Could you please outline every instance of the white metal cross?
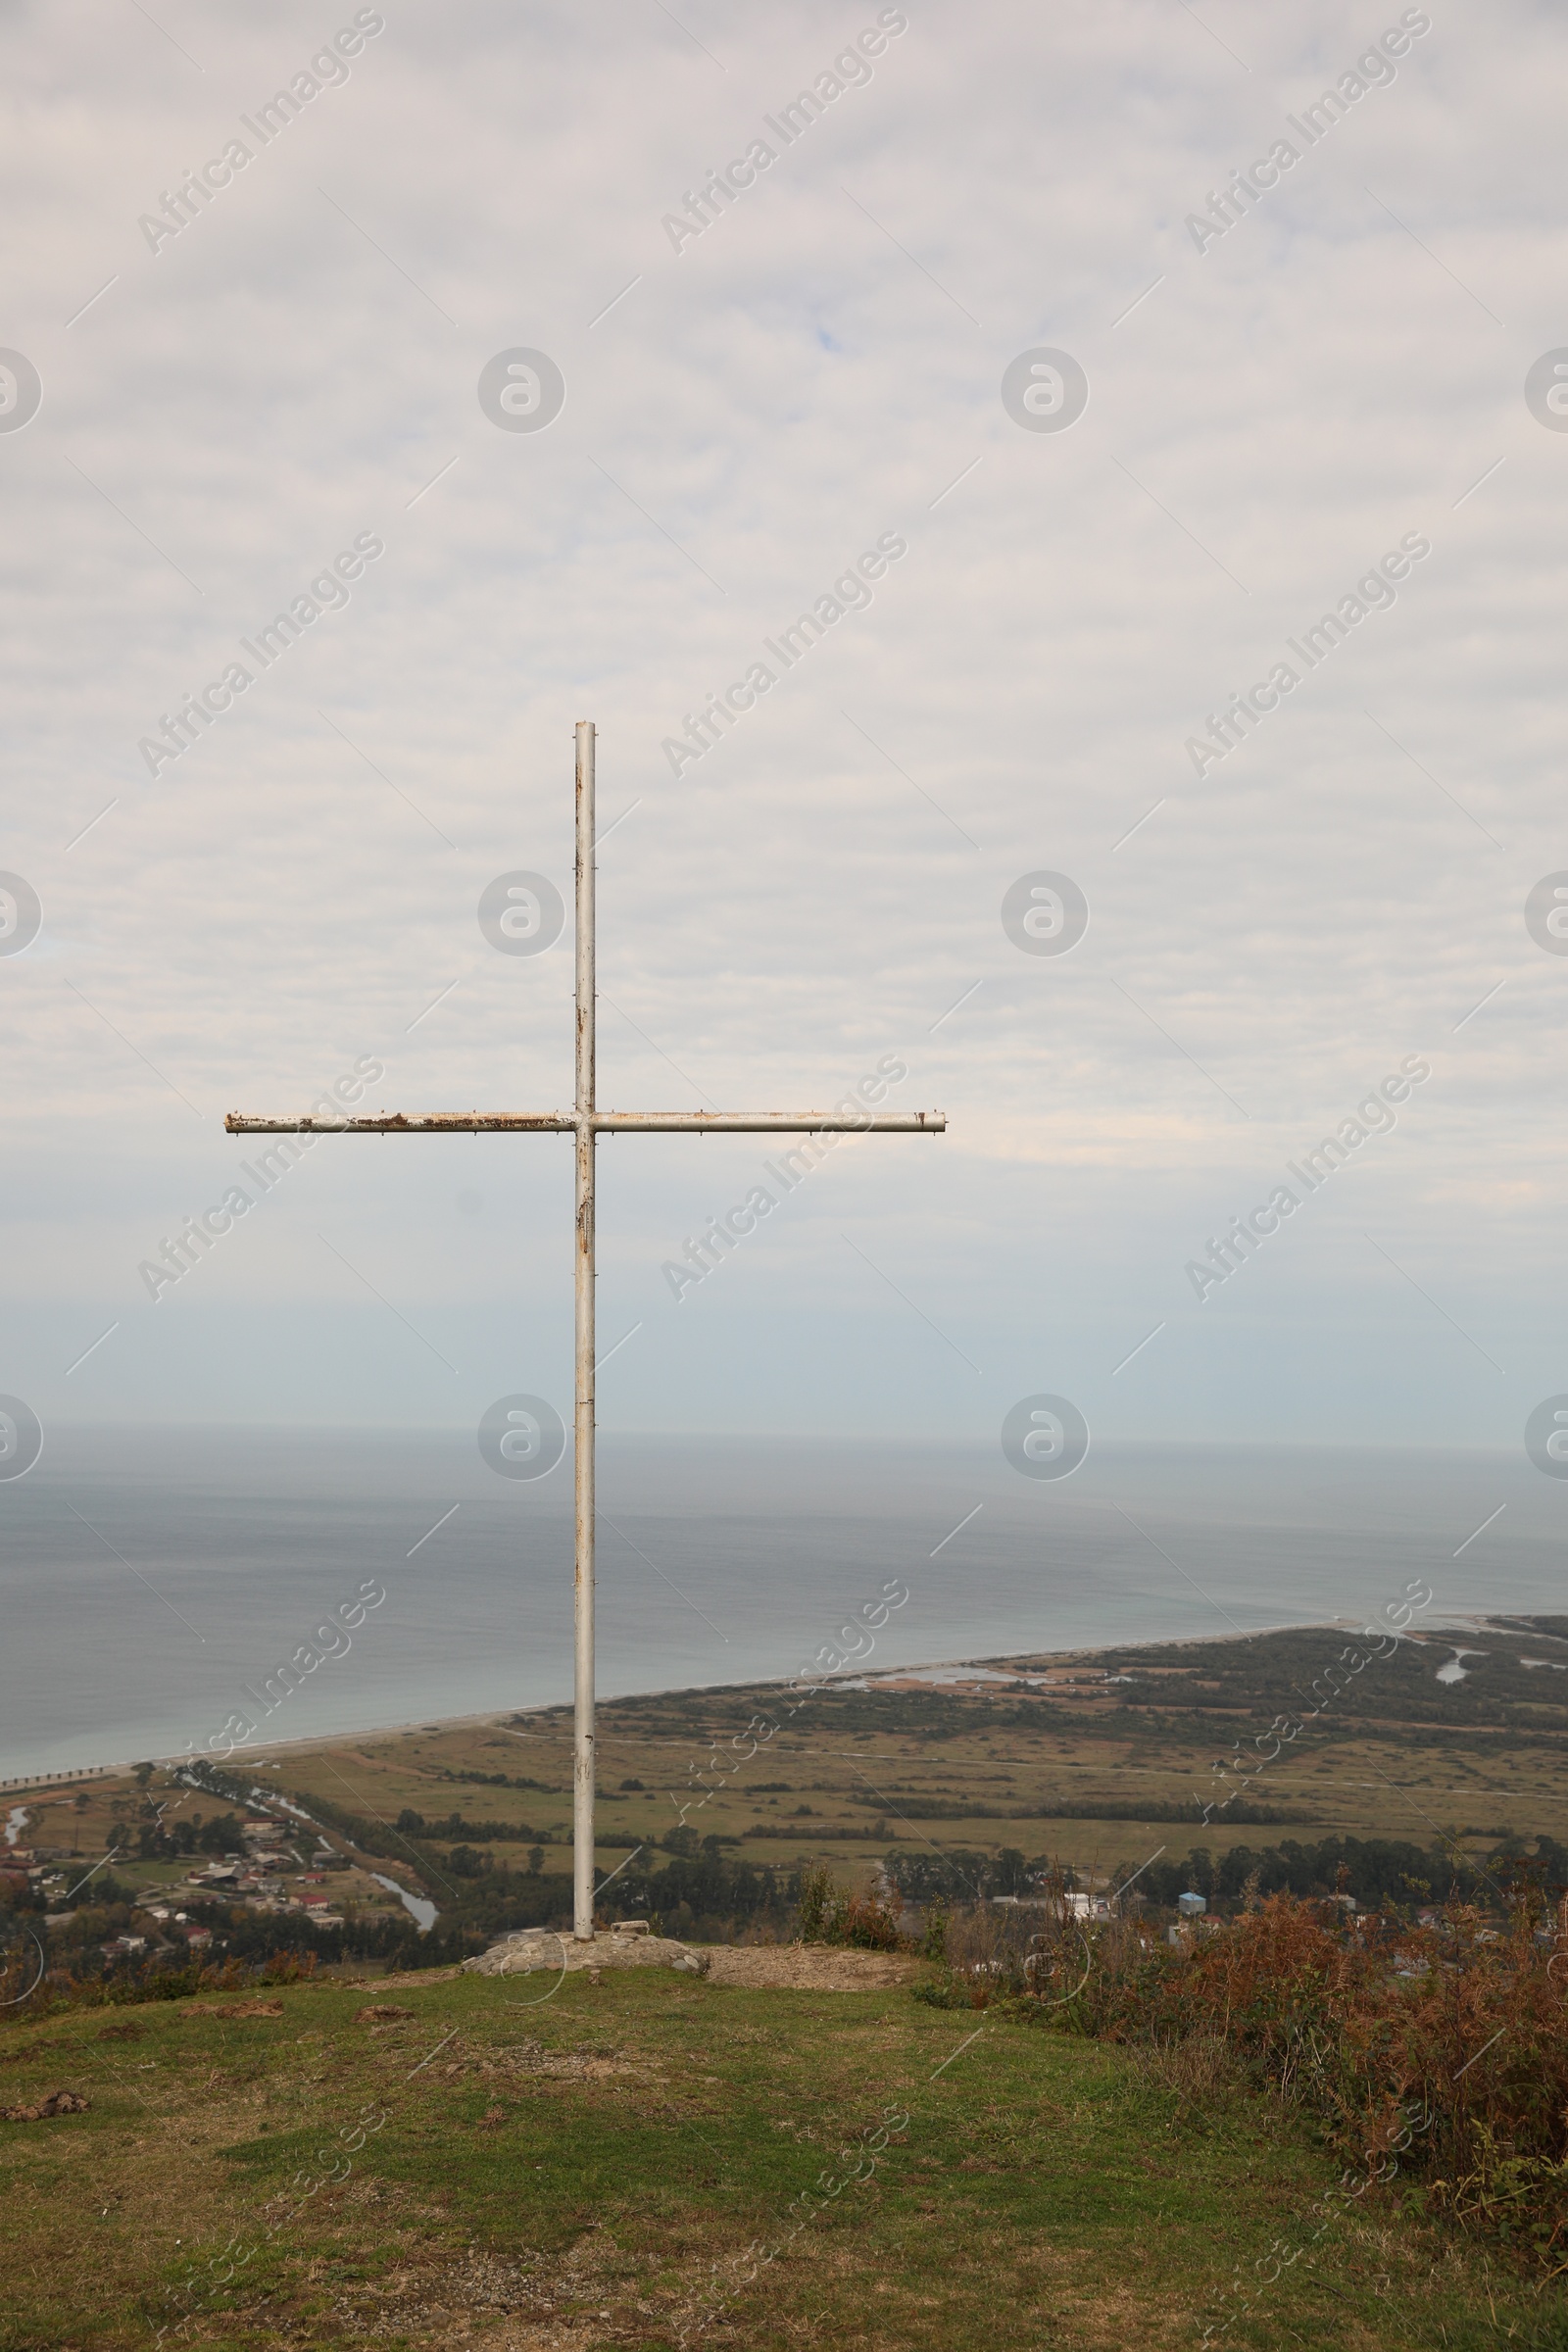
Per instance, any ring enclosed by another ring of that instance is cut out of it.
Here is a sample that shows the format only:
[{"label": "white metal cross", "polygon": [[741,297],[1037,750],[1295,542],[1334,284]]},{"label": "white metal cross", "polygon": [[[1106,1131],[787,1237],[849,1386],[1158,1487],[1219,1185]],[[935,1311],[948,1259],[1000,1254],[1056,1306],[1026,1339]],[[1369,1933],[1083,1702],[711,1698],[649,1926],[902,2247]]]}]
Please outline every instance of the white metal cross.
[{"label": "white metal cross", "polygon": [[350,1118],[263,1119],[229,1113],[224,1124],[230,1134],[326,1133],[423,1134],[511,1132],[570,1133],[575,1137],[576,1194],[574,1465],[574,1789],[573,1822],[574,1936],[593,1939],[595,1758],[594,1741],[595,1375],[595,1152],[600,1132],[943,1132],[947,1121],[940,1111],[897,1116],[850,1116],[829,1112],[601,1112],[596,1105],[595,1042],[595,726],[583,721],[576,725],[576,1103],[571,1113],[446,1113]]}]

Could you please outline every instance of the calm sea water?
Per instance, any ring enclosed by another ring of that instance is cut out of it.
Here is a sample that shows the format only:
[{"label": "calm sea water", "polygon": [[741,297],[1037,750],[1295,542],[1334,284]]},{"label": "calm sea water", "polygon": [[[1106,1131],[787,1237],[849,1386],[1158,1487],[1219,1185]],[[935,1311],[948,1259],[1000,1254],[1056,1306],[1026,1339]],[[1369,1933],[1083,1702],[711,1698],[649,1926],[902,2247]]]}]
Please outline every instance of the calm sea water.
[{"label": "calm sea water", "polygon": [[[789,1676],[891,1577],[910,1588],[867,1662],[878,1667],[1042,1648],[1197,1637],[1371,1613],[1420,1574],[1438,1595],[1431,1619],[1482,1610],[1561,1611],[1568,1491],[1512,1455],[1207,1447],[1099,1448],[1070,1480],[1026,1482],[991,1447],[620,1437],[600,1439],[599,1689],[609,1694]],[[388,1597],[263,1724],[264,1743],[570,1698],[571,1596],[569,1458],[536,1484],[498,1479],[467,1433],[55,1429],[45,1457],[24,1480],[0,1485],[0,1777],[210,1749],[229,1718],[334,1608],[373,1579]]]}]

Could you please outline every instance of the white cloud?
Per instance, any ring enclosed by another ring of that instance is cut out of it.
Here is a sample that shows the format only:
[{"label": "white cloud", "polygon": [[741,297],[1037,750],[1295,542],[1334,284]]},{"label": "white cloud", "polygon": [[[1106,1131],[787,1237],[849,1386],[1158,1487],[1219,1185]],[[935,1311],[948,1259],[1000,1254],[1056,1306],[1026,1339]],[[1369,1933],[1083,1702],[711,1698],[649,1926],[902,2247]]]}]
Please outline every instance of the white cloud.
[{"label": "white cloud", "polygon": [[[1556,491],[1568,446],[1525,411],[1524,370],[1560,338],[1561,228],[1545,203],[1565,75],[1560,27],[1525,5],[1434,27],[1261,207],[1200,258],[1182,218],[1398,16],[1331,5],[1304,29],[1255,9],[928,9],[711,229],[674,255],[661,217],[878,14],[812,8],[760,25],[622,2],[611,12],[386,9],[386,30],[171,244],[150,255],[136,219],[354,13],[239,22],[194,5],[113,21],[34,8],[1,154],[16,251],[5,337],[39,367],[44,408],[0,449],[7,493],[11,730],[1,860],[42,893],[44,936],[0,971],[7,1008],[16,1388],[48,1412],[469,1420],[539,1350],[560,1373],[569,1292],[564,1144],[324,1144],[178,1294],[147,1303],[136,1262],[228,1179],[224,1109],[289,1110],[362,1053],[387,1062],[386,1107],[555,1106],[569,1089],[569,956],[496,957],[473,919],[483,884],[519,863],[569,880],[571,722],[597,718],[606,844],[601,877],[602,1099],[751,1107],[829,1100],[883,1051],[909,1057],[908,1098],[949,1111],[944,1141],[858,1145],[700,1301],[660,1303],[658,1264],[752,1166],[745,1141],[606,1146],[603,1326],[648,1314],[606,1405],[626,1424],[702,1426],[740,1409],[757,1422],[991,1431],[1020,1387],[1078,1391],[1118,1432],[1514,1438],[1535,1392],[1559,1377],[1539,1310],[1561,1277],[1547,1189],[1561,1140],[1548,1051],[1567,971],[1524,935],[1525,892],[1568,857],[1561,830]],[[1435,1080],[1356,1196],[1198,1309],[1180,1272],[1189,1250],[1401,1054],[1423,1051]],[[1431,560],[1200,784],[1183,740],[1407,530],[1431,536]],[[882,531],[906,535],[909,555],[677,785],[659,744]],[[386,555],[155,784],[135,744],[363,531]],[[1014,875],[1044,864],[1073,873],[1092,902],[1089,937],[1060,963],[1017,955],[996,911]],[[1038,343],[1068,348],[1090,374],[1089,411],[1063,435],[1018,431],[997,394],[1006,362]],[[568,399],[547,432],[497,432],[474,394],[484,361],[521,343],[559,361]],[[461,1365],[456,1382],[322,1251],[322,1230]],[[843,1247],[844,1230],[985,1370],[981,1382]],[[1506,1383],[1360,1239],[1364,1227],[1509,1371]],[[117,1314],[123,1329],[67,1385],[62,1366]],[[1161,1316],[1169,1330],[1112,1386],[1108,1366]]]}]

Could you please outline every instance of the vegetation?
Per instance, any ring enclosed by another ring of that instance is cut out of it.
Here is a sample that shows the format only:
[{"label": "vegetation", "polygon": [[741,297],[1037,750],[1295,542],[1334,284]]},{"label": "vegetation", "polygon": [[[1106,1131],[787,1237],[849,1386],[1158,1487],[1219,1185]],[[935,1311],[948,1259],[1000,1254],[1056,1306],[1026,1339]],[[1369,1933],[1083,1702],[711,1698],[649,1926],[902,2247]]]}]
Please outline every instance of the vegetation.
[{"label": "vegetation", "polygon": [[[1568,1618],[1517,1619],[1471,1637],[1464,1680],[1437,1682],[1453,1644],[1415,1612],[1405,1641],[1349,1664],[1343,1633],[1316,1628],[1066,1657],[1002,1659],[1013,1678],[972,1690],[853,1688],[830,1677],[805,1697],[765,1685],[607,1701],[601,1709],[600,1874],[607,1877],[632,1852],[724,1849],[753,1854],[779,1873],[897,1854],[906,1890],[925,1860],[947,1868],[950,1900],[1006,1888],[1007,1856],[1056,1855],[1086,1883],[1141,1869],[1159,1847],[1267,1850],[1266,1828],[1311,1851],[1333,1838],[1429,1844],[1435,1831],[1483,1863],[1515,1820],[1568,1844]],[[355,1821],[362,1853],[417,1870],[446,1926],[447,1887],[469,1878],[468,1857],[487,1853],[505,1871],[536,1848],[552,1858],[569,1842],[570,1723],[564,1709],[416,1730],[288,1754],[287,1787],[315,1821]],[[238,1806],[268,1769],[181,1768],[222,1804]],[[95,1858],[115,1841],[100,1783],[79,1835]]]},{"label": "vegetation", "polygon": [[1054,1867],[1045,1856],[1027,1863],[1021,1849],[1008,1847],[996,1856],[965,1848],[920,1853],[890,1850],[884,1859],[884,1873],[889,1883],[906,1903],[923,1906],[932,1903],[972,1903],[997,1894],[1023,1894],[1038,1878]]},{"label": "vegetation", "polygon": [[797,1896],[797,1923],[802,1941],[860,1949],[890,1951],[912,1948],[909,1939],[901,1934],[894,1910],[886,1900],[874,1894],[858,1894],[841,1886],[824,1867],[803,1874]]},{"label": "vegetation", "polygon": [[948,1921],[943,1977],[918,1988],[928,2004],[995,2011],[996,2017],[1150,2048],[1218,2050],[1257,2086],[1311,2112],[1329,2147],[1375,2181],[1401,2174],[1413,2205],[1489,2234],[1552,2274],[1568,2273],[1568,2055],[1561,1978],[1568,1976],[1568,1894],[1554,1907],[1539,1867],[1497,1885],[1494,1905],[1451,1899],[1424,1925],[1396,1911],[1360,1916],[1343,1886],[1328,1901],[1261,1893],[1255,1872],[1237,1919],[1189,1922],[1173,1942],[1133,1915],[1099,1925],[1073,1915],[1059,1878],[1049,1886],[1043,1907],[1007,1912],[989,1905]]},{"label": "vegetation", "polygon": [[1451,1843],[1425,1848],[1405,1841],[1336,1837],[1306,1846],[1292,1840],[1255,1850],[1244,1845],[1229,1849],[1217,1863],[1206,1848],[1198,1848],[1182,1862],[1153,1862],[1137,1877],[1138,1889],[1150,1901],[1172,1906],[1185,1889],[1203,1894],[1211,1906],[1239,1902],[1252,1886],[1265,1894],[1287,1891],[1299,1896],[1348,1894],[1360,1908],[1482,1897],[1509,1882],[1533,1877],[1542,1886],[1568,1886],[1568,1849],[1551,1838],[1541,1837],[1528,1856],[1522,1842],[1509,1838],[1475,1858]]},{"label": "vegetation", "polygon": [[1342,2210],[1305,2259],[1280,2269],[1275,2248],[1304,2240],[1342,2166],[1316,2148],[1299,2113],[1250,2096],[1219,2060],[1181,2069],[1167,2050],[1059,2035],[987,2031],[888,1993],[762,1993],[632,1970],[569,1978],[546,1998],[514,1980],[425,1978],[381,1991],[305,1979],[242,2000],[201,1985],[198,1999],[57,2011],[0,2034],[9,2106],[66,2087],[89,2100],[87,2113],[0,2126],[8,2256],[0,2352],[140,2352],[160,2339],[215,2352],[325,2352],[370,2340],[395,2351],[571,2340],[586,2352],[842,2342],[938,2352],[1120,2352],[1129,2343],[1197,2343],[1240,2266],[1255,2286],[1225,2341],[1257,2352],[1425,2343],[1457,2352],[1564,2344],[1558,2289],[1536,2290],[1505,2257],[1400,2207],[1397,2178]]},{"label": "vegetation", "polygon": [[203,1854],[215,1856],[241,1851],[240,1821],[232,1811],[205,1819],[199,1809],[166,1828],[156,1819],[142,1822],[136,1830],[137,1855],[140,1860],[170,1860]]},{"label": "vegetation", "polygon": [[[766,1687],[607,1704],[600,1909],[698,1942],[813,1939],[891,1954],[918,1992],[760,1992],[639,1971],[521,1983],[447,1973],[510,1928],[566,1925],[567,1720],[555,1714],[417,1731],[287,1758],[287,1797],[348,1859],[331,1929],[184,1884],[190,1854],[233,1851],[270,1767],[196,1767],[38,1790],[27,1834],[51,1859],[81,1842],[75,1914],[48,1927],[50,1974],[24,2000],[41,1895],[16,1883],[12,1976],[0,1989],[0,2106],[36,2120],[0,2123],[10,2263],[0,2352],[113,2352],[159,2337],[240,2352],[524,2341],[649,2347],[838,2341],[957,2352],[1170,2340],[1250,2347],[1568,2347],[1568,2078],[1560,2048],[1568,1940],[1545,1899],[1568,1874],[1568,1684],[1523,1659],[1568,1659],[1568,1621],[1534,1621],[1489,1642],[1462,1684],[1437,1685],[1445,1642],[1403,1643],[1310,1714],[1339,1636],[1292,1634],[1086,1661],[1031,1661],[984,1691],[825,1689],[794,1707]],[[171,1894],[213,1934],[204,1954],[104,1952]],[[430,1933],[383,1901],[371,1865],[438,1905]],[[1170,1906],[1194,1887],[1210,1909],[1177,1947],[1164,1940]],[[1126,1920],[1091,1922],[1077,1912],[1122,1884]],[[1272,1843],[1231,1835],[1255,1823],[1292,1831]]]}]

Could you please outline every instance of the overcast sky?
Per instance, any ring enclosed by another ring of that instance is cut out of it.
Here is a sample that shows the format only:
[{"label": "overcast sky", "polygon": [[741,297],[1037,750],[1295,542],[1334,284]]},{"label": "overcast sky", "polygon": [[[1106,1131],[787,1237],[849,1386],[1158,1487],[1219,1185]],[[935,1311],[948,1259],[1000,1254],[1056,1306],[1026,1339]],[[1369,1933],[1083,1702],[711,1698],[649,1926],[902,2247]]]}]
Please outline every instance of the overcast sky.
[{"label": "overcast sky", "polygon": [[[570,1144],[563,1138],[324,1140],[262,1199],[222,1114],[291,1112],[368,1060],[372,1110],[565,1108],[571,1089],[570,931],[537,957],[497,954],[476,915],[495,876],[540,871],[570,901],[572,723],[600,728],[600,1096],[607,1107],[824,1105],[893,1057],[889,1109],[946,1111],[945,1137],[852,1140],[678,1300],[663,1266],[760,1183],[765,1138],[612,1140],[602,1147],[600,1325],[608,1426],[994,1438],[1017,1398],[1065,1395],[1100,1437],[1519,1445],[1530,1409],[1565,1388],[1560,1023],[1568,961],[1526,928],[1530,890],[1568,863],[1562,710],[1562,486],[1568,439],[1526,375],[1567,339],[1563,23],[1526,4],[1281,10],[1231,0],[727,10],[709,0],[368,9],[58,3],[7,8],[5,346],[38,372],[0,359],[9,721],[0,863],[42,902],[38,936],[4,957],[9,1304],[1,1385],[50,1422],[202,1420],[469,1426],[508,1391],[570,1399]],[[1025,953],[1003,924],[1004,894],[1040,871],[1070,877],[1090,920],[1067,954]],[[518,349],[554,363],[565,403],[542,429],[504,429],[480,402],[482,371]],[[1412,1062],[1428,1072],[1315,1191],[1286,1171]],[[156,1300],[141,1267],[238,1182],[256,1205]],[[879,545],[903,549],[789,668],[766,648]],[[266,669],[244,647],[356,547],[381,548]],[[1222,1282],[1188,1269],[1282,1185],[1300,1202]],[[664,747],[758,662],[776,679],[699,759]],[[175,759],[139,748],[236,662],[253,677]],[[685,199],[752,150],[752,179],[704,223]],[[1295,645],[1329,612],[1345,631],[1311,665]],[[1208,724],[1273,672],[1249,728]],[[1228,224],[1211,200],[1274,155]],[[167,203],[210,161],[208,202]]]}]

